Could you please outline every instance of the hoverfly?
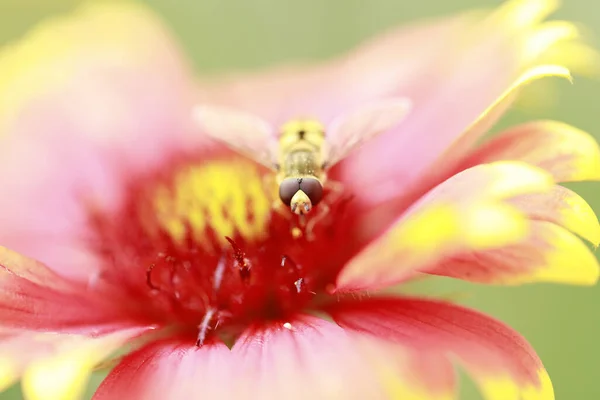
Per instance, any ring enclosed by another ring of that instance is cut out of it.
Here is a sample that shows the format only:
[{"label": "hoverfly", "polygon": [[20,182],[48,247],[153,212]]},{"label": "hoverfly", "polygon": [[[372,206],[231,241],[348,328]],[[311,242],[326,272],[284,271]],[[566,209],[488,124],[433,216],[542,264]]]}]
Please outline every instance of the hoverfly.
[{"label": "hoverfly", "polygon": [[391,98],[366,105],[347,114],[339,116],[325,127],[322,123],[315,119],[301,118],[291,120],[281,126],[278,135],[271,125],[256,115],[225,107],[206,105],[195,106],[194,116],[201,129],[210,137],[221,142],[241,154],[254,160],[270,169],[274,172],[281,202],[294,213],[300,216],[307,214],[323,199],[324,190],[323,186],[327,183],[327,170],[344,158],[366,141],[398,125],[410,111],[412,103],[406,98]]}]

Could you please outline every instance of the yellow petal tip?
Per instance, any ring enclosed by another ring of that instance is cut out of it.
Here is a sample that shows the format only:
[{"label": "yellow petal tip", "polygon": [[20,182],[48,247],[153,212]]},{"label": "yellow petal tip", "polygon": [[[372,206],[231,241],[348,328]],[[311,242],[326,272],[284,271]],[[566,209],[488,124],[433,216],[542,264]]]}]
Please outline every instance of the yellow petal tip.
[{"label": "yellow petal tip", "polygon": [[487,400],[555,400],[553,386],[551,380],[545,369],[542,368],[537,374],[538,382],[534,383],[519,383],[513,378],[505,376],[503,377],[475,377],[479,384],[483,397]]},{"label": "yellow petal tip", "polygon": [[600,274],[600,266],[597,259],[591,250],[577,237],[563,228],[554,226],[547,231],[547,239],[552,248],[544,254],[545,261],[545,265],[541,266],[531,275],[529,281],[542,281],[576,285],[589,286],[597,284]]},{"label": "yellow petal tip", "polygon": [[0,393],[10,387],[19,377],[19,372],[12,361],[6,358],[0,358]]}]

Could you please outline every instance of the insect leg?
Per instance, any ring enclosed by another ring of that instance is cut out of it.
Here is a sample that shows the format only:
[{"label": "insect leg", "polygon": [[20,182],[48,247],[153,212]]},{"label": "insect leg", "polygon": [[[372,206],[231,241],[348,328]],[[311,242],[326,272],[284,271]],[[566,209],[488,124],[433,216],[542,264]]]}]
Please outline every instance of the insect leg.
[{"label": "insect leg", "polygon": [[315,238],[313,231],[315,226],[318,222],[322,220],[326,217],[330,210],[329,204],[324,203],[319,204],[317,213],[306,223],[305,234],[306,240],[313,241]]},{"label": "insect leg", "polygon": [[342,182],[331,180],[327,180],[326,185],[329,190],[327,201],[330,205],[340,200],[344,192],[344,186]]},{"label": "insect leg", "polygon": [[327,180],[327,187],[329,191],[325,199],[318,206],[318,211],[306,224],[305,235],[306,233],[306,239],[310,241],[314,239],[313,231],[316,224],[324,219],[331,210],[331,205],[336,203],[341,199],[344,192],[344,185],[340,182],[331,180]]}]

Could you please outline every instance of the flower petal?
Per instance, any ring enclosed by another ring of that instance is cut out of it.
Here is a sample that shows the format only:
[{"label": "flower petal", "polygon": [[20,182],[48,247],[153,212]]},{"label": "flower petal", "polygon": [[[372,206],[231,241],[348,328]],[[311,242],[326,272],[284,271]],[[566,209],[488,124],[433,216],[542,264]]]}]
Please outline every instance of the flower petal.
[{"label": "flower petal", "polygon": [[192,129],[191,123],[187,126],[191,101],[188,72],[166,32],[149,11],[132,3],[87,3],[70,15],[41,24],[21,41],[0,52],[0,90],[3,94],[0,104],[0,157],[3,163],[0,172],[0,185],[5,193],[0,199],[0,243],[74,276],[88,276],[96,265],[95,258],[85,251],[86,224],[90,209],[100,204],[110,208],[120,200],[121,179],[132,172],[145,170],[169,155],[174,147],[193,147],[185,139]]},{"label": "flower petal", "polygon": [[90,332],[111,331],[129,327],[134,323],[124,308],[120,307],[115,294],[98,290],[79,282],[71,282],[57,275],[43,264],[2,247],[0,247],[0,319],[2,326],[19,329],[48,330],[71,332],[85,331]]},{"label": "flower petal", "polygon": [[458,253],[497,248],[524,240],[528,233],[528,217],[506,202],[508,198],[527,194],[548,192],[553,185],[551,177],[540,169],[516,162],[498,162],[474,167],[454,176],[431,191],[412,207],[381,237],[373,242],[347,264],[338,276],[337,289],[341,291],[381,287],[406,279],[411,273],[429,268],[444,258]]},{"label": "flower petal", "polygon": [[391,297],[344,301],[335,303],[325,310],[343,328],[371,335],[415,349],[425,349],[431,352],[443,354],[450,354],[458,358],[478,384],[486,400],[554,400],[553,388],[546,371],[532,348],[520,335],[500,322],[474,311],[444,302],[411,298],[395,298]]},{"label": "flower petal", "polygon": [[[526,1],[516,0],[507,2],[488,18],[468,31],[462,41],[466,54],[455,53],[442,63],[445,69],[442,80],[432,89],[420,94],[402,93],[414,101],[414,110],[398,129],[367,145],[346,163],[340,166],[342,177],[338,178],[355,188],[360,197],[360,193],[381,193],[378,197],[362,195],[366,203],[382,202],[423,185],[423,177],[426,173],[447,175],[442,172],[452,172],[453,162],[457,160],[466,147],[472,146],[474,142],[502,113],[515,98],[515,89],[541,76],[568,75],[568,70],[560,65],[542,65],[529,58],[530,54],[520,47],[523,43],[543,27],[537,24],[557,7],[555,1],[532,0]],[[538,53],[542,53],[555,43],[551,40],[539,44]],[[429,76],[420,79],[431,81],[435,79],[435,74],[433,79]],[[399,149],[410,150],[399,156]],[[559,40],[561,35],[554,35],[552,40]],[[450,48],[454,37],[447,40]],[[435,140],[431,140],[430,134],[435,134]],[[366,186],[374,189],[365,190]]]},{"label": "flower petal", "polygon": [[[475,23],[475,15],[465,13],[458,15],[428,20],[397,28],[367,41],[351,51],[325,63],[291,66],[280,66],[264,71],[230,76],[217,82],[203,81],[199,89],[200,102],[228,105],[249,111],[262,117],[275,125],[282,124],[299,115],[309,115],[320,119],[325,123],[350,110],[386,96],[398,95],[411,97],[428,83],[420,78],[436,74],[428,72],[439,68],[436,61],[444,51],[448,39],[460,36]],[[398,54],[410,54],[412,57],[399,57]]]},{"label": "flower petal", "polygon": [[501,160],[519,160],[527,162],[549,171],[557,182],[581,181],[586,180],[600,180],[600,146],[592,136],[580,130],[563,123],[552,121],[538,121],[517,126],[499,134],[471,153],[463,162],[461,169],[467,168],[482,163],[486,163]]},{"label": "flower petal", "polygon": [[[442,173],[449,173],[449,167],[463,160],[466,155],[472,150],[478,140],[494,126],[515,101],[525,86],[539,79],[547,77],[559,77],[572,80],[569,70],[559,65],[538,65],[526,71],[485,110],[445,152],[432,168],[433,173],[439,173],[438,169],[442,169]],[[469,165],[470,166],[481,164],[480,163]]]},{"label": "flower petal", "polygon": [[[0,341],[0,363],[2,374],[0,379],[3,384],[14,383],[22,374],[23,378],[23,391],[28,400],[58,400],[79,399],[92,370],[96,364],[116,350],[124,343],[130,339],[144,332],[139,329],[131,329],[93,338],[86,336],[58,334],[27,333],[16,333],[11,336]],[[1,385],[0,392],[8,386]]]},{"label": "flower petal", "polygon": [[600,224],[593,210],[590,206],[584,199],[574,192],[562,186],[555,185],[550,193],[525,195],[516,197],[510,200],[510,202],[528,215],[530,219],[546,221],[559,225],[569,230],[585,239],[597,247],[600,243]]},{"label": "flower petal", "polygon": [[[252,377],[253,381],[260,382],[258,398],[332,398],[355,399],[373,398],[432,399],[452,399],[454,377],[449,362],[442,356],[427,352],[419,353],[381,341],[372,341],[365,337],[347,332],[328,322],[313,317],[290,323],[277,332],[270,331],[252,332],[238,341],[233,349],[246,363],[246,367],[251,371],[257,360],[263,360],[264,368]],[[269,395],[275,384],[276,393]]]},{"label": "flower petal", "polygon": [[193,339],[186,342],[185,339],[170,338],[162,341],[153,342],[124,357],[103,382],[93,397],[94,400],[136,398],[148,400],[159,399],[210,398],[244,398],[240,396],[232,397],[233,393],[241,396],[242,392],[232,379],[243,381],[246,377],[231,375],[234,361],[228,348],[222,344],[209,344],[199,349],[194,344]]},{"label": "flower petal", "polygon": [[[203,82],[199,95],[209,103],[225,104],[253,112],[276,124],[298,115],[312,115],[327,121],[348,110],[382,97],[398,95],[416,99],[436,89],[451,75],[464,73],[463,78],[476,66],[495,67],[483,56],[494,53],[497,65],[500,59],[513,67],[528,63],[527,57],[538,56],[559,40],[572,36],[573,29],[554,29],[554,35],[543,35],[547,40],[533,40],[537,45],[526,45],[526,39],[537,36],[540,22],[558,6],[556,1],[541,0],[509,1],[493,12],[473,12],[425,21],[398,28],[369,40],[355,50],[323,64],[278,68],[263,72],[234,76],[217,83]],[[470,64],[462,61],[475,53],[474,58],[482,58],[483,63]],[[515,72],[515,68],[510,68],[502,73],[495,78],[507,76]],[[412,57],[397,57],[408,53]],[[287,99],[285,103],[280,102],[281,97]]]},{"label": "flower petal", "polygon": [[100,387],[94,399],[99,400],[123,398],[165,399],[195,398],[278,399],[338,398],[343,399],[387,398],[449,400],[453,398],[454,377],[448,361],[441,355],[428,352],[416,353],[393,344],[345,331],[334,324],[312,317],[305,317],[298,321],[266,329],[254,330],[241,337],[230,352],[223,344],[213,344],[196,349],[191,339],[187,344],[176,338],[152,344],[125,358]]},{"label": "flower petal", "polygon": [[532,221],[530,225],[531,232],[525,239],[505,247],[455,255],[441,261],[433,268],[425,272],[437,275],[449,276],[475,282],[514,285],[533,282],[551,282],[581,285],[594,285],[598,281],[600,266],[597,259],[591,251],[581,240],[565,229],[546,221]]},{"label": "flower petal", "polygon": [[[535,80],[546,77],[560,77],[571,79],[571,75],[566,68],[555,65],[541,65],[527,70],[514,82],[462,131],[448,147],[444,149],[441,155],[422,171],[420,176],[414,174],[415,182],[411,182],[407,173],[395,166],[389,165],[374,177],[371,167],[382,162],[395,162],[399,157],[393,157],[383,161],[381,153],[371,152],[371,159],[365,158],[348,164],[343,170],[341,180],[346,182],[349,188],[360,188],[357,192],[360,200],[368,204],[377,204],[398,196],[410,196],[414,193],[421,194],[436,183],[440,182],[466,168],[458,167],[473,149],[478,141],[502,116],[513,103],[524,86]],[[404,143],[405,148],[413,149],[412,144]],[[469,163],[469,167],[482,163]],[[413,160],[418,157],[410,155],[409,159]],[[368,196],[360,196],[361,193],[368,193]],[[437,136],[438,128],[434,128]],[[380,150],[385,148],[382,143]],[[370,168],[363,168],[369,164]],[[365,191],[366,186],[371,189]],[[410,171],[411,176],[415,171]],[[402,185],[397,184],[402,181]]]}]

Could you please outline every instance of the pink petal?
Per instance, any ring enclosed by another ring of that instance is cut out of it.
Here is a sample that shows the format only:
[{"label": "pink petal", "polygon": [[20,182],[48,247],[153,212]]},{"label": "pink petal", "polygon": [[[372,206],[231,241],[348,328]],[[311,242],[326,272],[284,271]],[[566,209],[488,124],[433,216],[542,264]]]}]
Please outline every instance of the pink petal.
[{"label": "pink petal", "polygon": [[[539,60],[545,53],[559,42],[572,37],[574,29],[562,29],[547,35],[542,34],[548,27],[540,22],[557,7],[556,2],[532,0],[515,0],[506,2],[487,18],[474,25],[460,38],[450,37],[444,41],[447,45],[446,58],[440,64],[442,68],[431,76],[417,77],[422,83],[421,91],[414,95],[409,92],[402,94],[414,100],[414,111],[398,129],[381,139],[365,146],[357,156],[348,160],[346,170],[342,170],[343,179],[365,192],[365,184],[372,189],[366,193],[376,192],[378,186],[383,190],[395,185],[397,196],[419,184],[426,173],[439,173],[435,168],[448,166],[444,159],[449,151],[457,151],[475,140],[500,114],[514,98],[513,92],[523,84],[537,77],[558,74],[563,75],[566,69],[557,65],[541,66]],[[366,202],[374,202],[378,200],[366,198]],[[457,48],[453,46],[453,40],[457,40]],[[432,82],[437,83],[431,87],[427,86]],[[489,113],[492,105],[496,107]]]},{"label": "pink petal", "polygon": [[214,398],[237,398],[230,395],[242,393],[232,383],[236,379],[245,380],[244,376],[237,377],[232,375],[234,362],[229,349],[223,344],[207,345],[200,349],[195,346],[193,340],[171,338],[158,342],[154,342],[125,357],[111,372],[94,395],[93,400],[121,399],[126,398],[151,400],[156,399]]},{"label": "pink petal", "polygon": [[[417,104],[410,118],[398,127],[395,141],[382,141],[362,151],[356,159],[352,159],[343,165],[340,180],[345,182],[349,189],[354,188],[359,195],[358,199],[367,204],[376,204],[400,197],[407,202],[430,188],[437,183],[441,182],[464,168],[459,168],[464,158],[472,151],[478,141],[500,118],[512,104],[522,87],[534,80],[550,76],[570,77],[569,71],[563,67],[551,65],[543,65],[528,70],[508,85],[498,98],[493,99],[473,119],[464,122],[464,126],[446,138],[441,135],[451,127],[446,123],[441,127],[433,125],[438,117],[419,122],[421,132],[433,132],[429,135],[420,133],[409,125],[420,111]],[[453,117],[461,115],[461,110],[450,107],[441,106],[438,108],[454,111]],[[407,149],[407,154],[400,157],[396,149]],[[393,149],[397,154],[391,155]],[[466,102],[460,102],[461,107]],[[471,163],[469,167],[477,164]]]},{"label": "pink petal", "polygon": [[361,300],[335,303],[327,310],[338,324],[344,328],[371,335],[415,349],[421,349],[436,353],[451,355],[459,359],[479,385],[487,400],[550,400],[554,398],[552,386],[544,367],[532,348],[520,335],[500,322],[474,311],[444,302],[409,298],[374,298]]},{"label": "pink petal", "polygon": [[19,329],[89,333],[108,332],[133,326],[144,326],[143,322],[137,324],[133,314],[129,313],[126,308],[120,306],[118,294],[91,288],[82,283],[65,280],[41,263],[20,255],[0,246],[0,319],[2,326]]},{"label": "pink petal", "polygon": [[142,7],[131,4],[93,4],[89,3],[68,16],[45,23],[20,42],[6,50],[0,62],[0,87],[7,101],[0,101],[0,123],[3,133],[0,137],[0,157],[3,161],[0,180],[4,195],[0,198],[0,243],[42,261],[66,274],[86,277],[95,266],[95,259],[83,250],[89,209],[98,205],[113,207],[118,203],[123,179],[138,171],[144,171],[168,157],[175,148],[194,147],[189,141],[190,78],[188,72],[168,34],[155,17]]},{"label": "pink petal", "polygon": [[438,182],[451,176],[465,168],[465,166],[459,167],[464,163],[464,159],[477,148],[479,139],[492,128],[512,105],[522,91],[523,87],[536,80],[547,77],[560,77],[573,81],[569,69],[556,65],[539,65],[526,71],[490,105],[480,114],[451,146],[438,159],[417,184],[415,190],[431,181]]},{"label": "pink petal", "polygon": [[100,387],[94,399],[99,400],[123,398],[166,399],[195,398],[251,399],[307,399],[314,398],[365,399],[408,398],[451,399],[454,378],[448,362],[442,355],[425,351],[417,353],[392,344],[348,332],[328,322],[311,317],[306,317],[301,320],[276,327],[249,332],[238,341],[230,352],[223,344],[214,344],[198,349],[193,346],[193,340],[183,341],[175,338],[152,344],[125,358]]},{"label": "pink petal", "polygon": [[592,180],[600,180],[600,147],[595,139],[590,135],[571,126],[555,121],[538,121],[517,126],[501,133],[470,154],[461,164],[461,168],[466,168],[479,164],[502,160],[521,160],[540,167],[552,173],[557,182]]},{"label": "pink petal", "polygon": [[344,267],[337,279],[337,287],[339,291],[377,288],[399,282],[411,276],[414,272],[431,268],[445,258],[453,255],[498,248],[521,241],[527,236],[529,223],[526,215],[506,201],[510,198],[523,195],[548,192],[553,185],[550,176],[542,170],[518,162],[498,162],[474,167],[454,176],[431,191],[416,203],[381,236],[370,244]]},{"label": "pink petal", "polygon": [[[473,15],[460,15],[419,22],[408,26],[402,26],[370,40],[351,51],[325,63],[278,67],[256,73],[234,75],[217,82],[203,82],[198,92],[202,102],[230,105],[255,113],[276,125],[285,123],[288,119],[300,116],[312,116],[327,122],[349,110],[363,105],[375,99],[394,94],[407,95],[419,93],[424,83],[421,78],[430,74],[431,70],[437,69],[436,62],[446,46],[445,40],[458,36],[470,28],[474,21]],[[411,54],[402,58],[401,54]]]}]

